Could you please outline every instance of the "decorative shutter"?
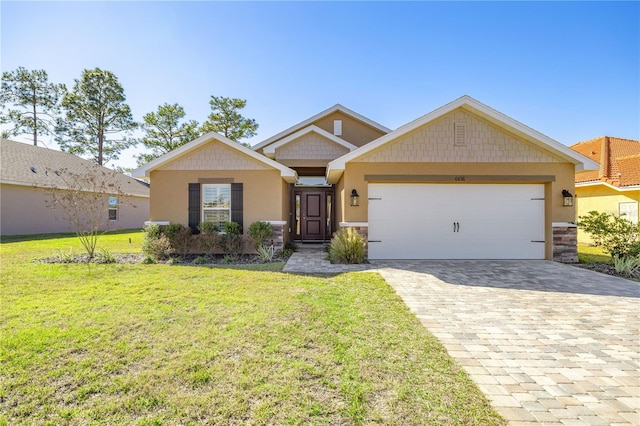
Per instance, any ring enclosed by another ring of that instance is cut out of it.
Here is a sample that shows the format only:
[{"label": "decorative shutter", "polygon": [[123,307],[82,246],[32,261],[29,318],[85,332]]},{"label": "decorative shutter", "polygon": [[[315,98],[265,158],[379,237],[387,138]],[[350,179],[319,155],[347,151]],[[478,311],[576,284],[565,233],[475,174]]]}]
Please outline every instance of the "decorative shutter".
[{"label": "decorative shutter", "polygon": [[243,183],[231,183],[231,221],[238,223],[240,227],[241,233],[243,233]]},{"label": "decorative shutter", "polygon": [[188,224],[191,229],[192,233],[198,233],[198,226],[201,220],[201,191],[199,183],[189,183],[188,200]]}]

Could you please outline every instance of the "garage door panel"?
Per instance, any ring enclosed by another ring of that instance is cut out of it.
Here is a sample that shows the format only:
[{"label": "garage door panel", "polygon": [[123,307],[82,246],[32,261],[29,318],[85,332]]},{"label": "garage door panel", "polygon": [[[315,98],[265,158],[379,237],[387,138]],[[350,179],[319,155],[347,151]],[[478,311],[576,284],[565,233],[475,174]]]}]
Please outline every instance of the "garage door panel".
[{"label": "garage door panel", "polygon": [[544,229],[544,185],[517,185],[481,185],[467,184],[457,185],[435,184],[369,184],[369,258],[377,259],[544,259],[544,253]]}]

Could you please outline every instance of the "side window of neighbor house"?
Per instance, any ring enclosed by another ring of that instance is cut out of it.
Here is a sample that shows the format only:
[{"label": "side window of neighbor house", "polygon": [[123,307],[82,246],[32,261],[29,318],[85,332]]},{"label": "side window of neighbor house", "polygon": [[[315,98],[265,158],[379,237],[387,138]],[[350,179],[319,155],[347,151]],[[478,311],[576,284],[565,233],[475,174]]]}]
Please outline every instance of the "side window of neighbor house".
[{"label": "side window of neighbor house", "polygon": [[639,216],[638,215],[638,202],[620,202],[619,205],[619,216],[632,222],[637,225]]},{"label": "side window of neighbor house", "polygon": [[118,201],[118,197],[109,197],[108,200],[108,219],[111,221],[117,221],[118,219],[118,209],[119,205]]},{"label": "side window of neighbor house", "polygon": [[202,184],[202,221],[216,223],[221,229],[225,222],[229,222],[231,219],[231,185],[227,184]]}]

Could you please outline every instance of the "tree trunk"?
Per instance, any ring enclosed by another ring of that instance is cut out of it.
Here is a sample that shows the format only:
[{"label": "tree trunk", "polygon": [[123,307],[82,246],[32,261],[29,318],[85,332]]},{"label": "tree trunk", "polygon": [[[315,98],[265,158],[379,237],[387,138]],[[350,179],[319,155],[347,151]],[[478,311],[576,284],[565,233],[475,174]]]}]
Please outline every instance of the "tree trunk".
[{"label": "tree trunk", "polygon": [[34,146],[37,146],[37,124],[36,95],[36,90],[34,86],[33,89],[33,99],[32,97],[33,102],[32,107],[33,105],[33,136]]},{"label": "tree trunk", "polygon": [[97,161],[100,166],[104,165],[103,164],[103,149],[104,131],[101,125],[98,129],[98,157]]}]

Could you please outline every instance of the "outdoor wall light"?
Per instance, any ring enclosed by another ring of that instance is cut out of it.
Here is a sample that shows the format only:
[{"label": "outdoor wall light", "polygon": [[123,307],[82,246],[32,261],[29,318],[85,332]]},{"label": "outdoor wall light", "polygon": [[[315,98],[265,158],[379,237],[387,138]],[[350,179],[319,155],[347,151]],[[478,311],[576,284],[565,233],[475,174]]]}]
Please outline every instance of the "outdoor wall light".
[{"label": "outdoor wall light", "polygon": [[351,200],[350,205],[353,206],[359,206],[359,195],[356,190],[357,189],[353,189],[351,193]]},{"label": "outdoor wall light", "polygon": [[565,207],[569,207],[573,206],[573,195],[566,189],[562,191],[563,201],[563,206]]}]

